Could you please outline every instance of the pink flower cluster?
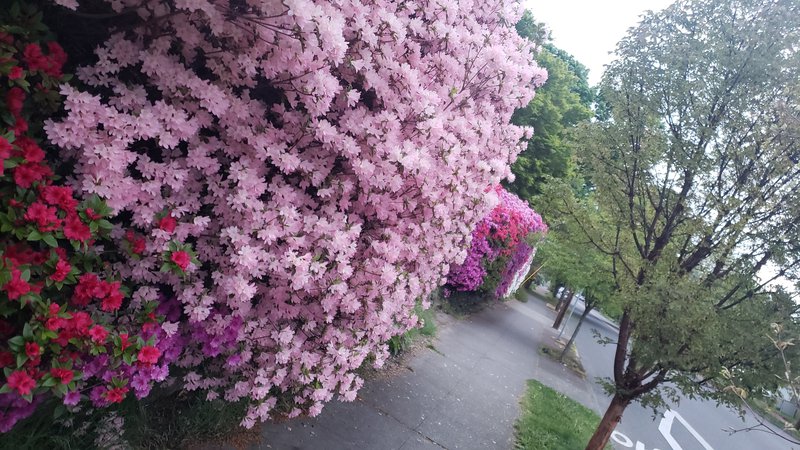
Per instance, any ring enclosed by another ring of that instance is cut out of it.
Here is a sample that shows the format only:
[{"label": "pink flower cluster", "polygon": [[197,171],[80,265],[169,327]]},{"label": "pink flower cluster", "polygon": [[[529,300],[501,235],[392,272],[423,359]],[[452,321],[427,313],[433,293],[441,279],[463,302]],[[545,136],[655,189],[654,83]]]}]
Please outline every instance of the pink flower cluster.
[{"label": "pink flower cluster", "polygon": [[468,255],[462,264],[453,267],[448,275],[447,282],[449,286],[458,291],[475,291],[486,284],[490,266],[495,266],[498,273],[490,274],[500,279],[489,289],[499,297],[504,297],[516,275],[532,253],[534,239],[547,232],[547,226],[542,220],[541,216],[531,209],[526,202],[498,185],[494,189],[500,200],[498,205],[478,223],[472,234],[472,240]]},{"label": "pink flower cluster", "polygon": [[[184,378],[186,388],[208,390],[209,398],[252,399],[244,426],[271,415],[280,396],[290,417],[305,412],[315,414],[336,395],[351,401],[362,382],[354,371],[371,357],[380,366],[387,356],[386,340],[418,324],[413,305],[443,283],[451,265],[464,260],[472,228],[491,208],[497,194],[484,189],[509,176],[521,139],[532,131],[508,124],[513,110],[528,103],[547,74],[532,61],[530,44],[515,33],[518,7],[506,1],[297,0],[232,2],[204,0],[173,2],[114,0],[111,7],[135,9],[144,18],[142,27],[114,35],[97,52],[98,63],[77,72],[87,90],[63,87],[67,116],[46,126],[48,137],[78,163],[74,186],[105,199],[111,207],[131,218],[129,224],[151,232],[138,261],[118,264],[116,269],[145,288],[169,286],[177,295],[183,315],[179,330],[191,342],[177,363],[190,371]],[[189,265],[183,254],[161,259],[171,240],[194,243],[198,264]],[[157,226],[158,213],[168,209],[177,222],[171,235]],[[77,8],[77,2],[61,0],[61,5]]]}]

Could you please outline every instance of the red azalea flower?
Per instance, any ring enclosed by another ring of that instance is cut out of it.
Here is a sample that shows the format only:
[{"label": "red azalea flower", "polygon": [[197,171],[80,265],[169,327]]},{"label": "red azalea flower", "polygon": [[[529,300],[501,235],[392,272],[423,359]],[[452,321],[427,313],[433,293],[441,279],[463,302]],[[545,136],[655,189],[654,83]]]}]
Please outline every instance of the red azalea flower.
[{"label": "red azalea flower", "polygon": [[83,242],[88,240],[92,237],[90,228],[80,220],[80,217],[76,214],[72,213],[67,215],[64,228],[64,235],[69,239]]},{"label": "red azalea flower", "polygon": [[[74,333],[68,330],[62,330],[58,332],[58,337],[51,341],[62,347],[68,346],[70,338],[77,337]],[[57,330],[52,330],[55,331]]]},{"label": "red azalea flower", "polygon": [[71,382],[74,376],[74,372],[71,370],[63,368],[51,368],[50,372],[53,377],[60,380],[61,384],[67,385]]},{"label": "red azalea flower", "polygon": [[60,311],[60,305],[56,303],[51,303],[48,307],[48,312],[50,316],[56,316]]},{"label": "red azalea flower", "polygon": [[190,257],[188,253],[184,251],[174,251],[170,256],[171,261],[177,265],[181,270],[185,270],[189,265],[190,261]]},{"label": "red azalea flower", "polygon": [[88,313],[80,311],[82,312],[78,312],[72,313],[72,317],[69,322],[69,326],[70,330],[74,332],[78,335],[87,335],[89,330],[89,326],[92,324],[92,320]]},{"label": "red azalea flower", "polygon": [[127,333],[122,333],[118,336],[120,337],[120,349],[123,351],[132,345],[129,341],[129,334]]},{"label": "red azalea flower", "polygon": [[113,388],[106,391],[105,396],[108,401],[112,403],[119,403],[123,401],[129,389],[126,387],[120,387],[116,388]]},{"label": "red azalea flower", "polygon": [[139,352],[137,358],[138,361],[147,364],[155,364],[158,360],[161,355],[161,351],[157,348],[152,346],[143,346]]},{"label": "red azalea flower", "polygon": [[23,216],[26,221],[35,223],[40,231],[45,232],[51,231],[57,229],[60,223],[60,219],[56,215],[56,209],[39,202],[34,202],[28,209]]},{"label": "red azalea flower", "polygon": [[60,78],[62,75],[61,71],[64,64],[67,60],[67,55],[59,44],[55,40],[47,43],[49,54],[49,56],[45,58],[43,71],[48,75],[55,78]]},{"label": "red azalea flower", "polygon": [[9,141],[0,135],[0,159],[6,159],[11,157],[13,148],[12,144],[8,142]]},{"label": "red azalea flower", "polygon": [[10,300],[15,300],[31,291],[31,286],[25,281],[21,279],[21,271],[17,269],[12,269],[12,279],[3,286],[3,288],[7,293],[7,295]]},{"label": "red azalea flower", "polygon": [[157,323],[153,322],[146,322],[141,326],[141,330],[143,334],[147,334],[158,327]]},{"label": "red azalea flower", "polygon": [[67,54],[59,44],[55,41],[51,41],[47,43],[48,50],[50,54],[51,59],[55,61],[57,64],[62,65],[67,62]]},{"label": "red azalea flower", "polygon": [[58,282],[63,281],[70,272],[71,268],[70,264],[66,261],[60,258],[55,267],[55,272],[49,277],[54,281]]},{"label": "red azalea flower", "polygon": [[14,182],[20,187],[25,189],[30,188],[33,183],[44,179],[52,174],[51,170],[48,167],[38,163],[25,163],[13,169],[14,171]]},{"label": "red azalea flower", "polygon": [[38,358],[40,354],[40,347],[37,343],[33,342],[26,342],[25,345],[25,352],[28,357],[32,359]]},{"label": "red azalea flower", "polygon": [[10,69],[8,76],[10,80],[16,80],[22,77],[23,75],[23,71],[22,67],[19,66],[15,66]]},{"label": "red azalea flower", "polygon": [[85,213],[90,220],[98,220],[102,218],[99,214],[95,213],[93,209],[91,208],[85,208]]},{"label": "red azalea flower", "polygon": [[40,198],[49,205],[56,206],[65,211],[73,211],[79,202],[73,197],[73,190],[69,187],[48,185],[40,188]]},{"label": "red azalea flower", "polygon": [[23,105],[26,95],[24,91],[19,87],[12,87],[6,95],[6,103],[7,107],[13,116],[18,117],[21,113]]},{"label": "red azalea flower", "polygon": [[45,67],[47,63],[47,58],[43,55],[41,47],[36,43],[29,43],[24,49],[23,53],[23,57],[28,66],[31,71],[37,70]]},{"label": "red azalea flower", "polygon": [[100,325],[96,325],[90,329],[89,329],[88,333],[92,341],[96,343],[96,344],[100,344],[104,343],[109,333],[105,328]]},{"label": "red azalea flower", "polygon": [[0,351],[0,368],[2,368],[14,365],[15,361],[15,359],[12,353],[8,351]]},{"label": "red azalea flower", "polygon": [[132,230],[126,230],[126,239],[130,245],[130,249],[133,254],[141,255],[145,251],[146,245],[144,238],[138,235]]},{"label": "red azalea flower", "polygon": [[15,121],[14,125],[11,129],[13,132],[14,136],[18,138],[24,135],[28,130],[28,124],[24,118],[18,115],[14,117]]},{"label": "red azalea flower", "polygon": [[159,220],[158,227],[162,230],[171,233],[175,230],[177,223],[176,219],[171,216],[171,213],[169,213]]},{"label": "red azalea flower", "polygon": [[106,283],[106,289],[107,293],[102,300],[101,309],[108,312],[115,311],[119,309],[123,300],[123,296],[119,289],[121,282],[113,282],[111,283]]},{"label": "red azalea flower", "polygon": [[65,323],[66,323],[65,319],[57,317],[53,317],[46,320],[45,324],[45,328],[51,331],[57,331],[64,327]]},{"label": "red azalea flower", "polygon": [[21,155],[27,162],[36,163],[43,161],[45,157],[45,153],[34,140],[28,137],[21,137],[15,141],[14,144],[21,149]]},{"label": "red azalea flower", "polygon": [[71,303],[77,306],[84,306],[88,305],[92,298],[96,296],[94,294],[97,289],[100,282],[98,276],[92,273],[88,273],[81,275],[73,292]]},{"label": "red azalea flower", "polygon": [[33,378],[24,371],[14,371],[8,376],[7,381],[10,388],[17,391],[21,395],[29,395],[36,384]]}]

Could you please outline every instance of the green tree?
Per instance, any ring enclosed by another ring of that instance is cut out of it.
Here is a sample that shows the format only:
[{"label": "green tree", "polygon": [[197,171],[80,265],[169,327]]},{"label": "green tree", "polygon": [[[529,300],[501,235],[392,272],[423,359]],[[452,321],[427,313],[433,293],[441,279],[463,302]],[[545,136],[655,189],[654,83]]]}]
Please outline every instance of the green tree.
[{"label": "green tree", "polygon": [[[584,300],[584,309],[561,355],[562,360],[575,338],[589,313],[596,308],[609,305],[614,299],[615,286],[611,271],[612,260],[609,256],[598,251],[586,242],[580,240],[580,234],[570,228],[574,226],[574,222],[567,220],[562,222],[554,218],[548,222],[550,227],[547,238],[540,247],[538,251],[541,259],[546,266],[549,277],[560,280],[569,288],[576,292],[582,292]],[[548,210],[547,206],[543,206],[542,210],[543,214]],[[570,305],[565,304],[561,307],[565,309]],[[559,316],[563,316],[563,311],[559,311]]]},{"label": "green tree", "polygon": [[785,320],[783,309],[774,307],[774,280],[797,279],[800,264],[800,166],[800,143],[785,121],[785,109],[795,110],[798,102],[796,86],[800,76],[800,4],[795,0],[680,0],[662,12],[650,13],[617,45],[617,58],[604,75],[601,92],[611,111],[611,118],[582,127],[578,140],[601,214],[588,214],[569,199],[572,191],[562,185],[563,200],[558,209],[594,248],[610,257],[616,296],[623,304],[610,390],[613,398],[587,449],[603,449],[625,409],[633,400],[654,406],[675,387],[689,394],[734,401],[728,393],[708,388],[707,382],[725,373],[752,390],[772,387],[778,354],[766,335],[771,322]]},{"label": "green tree", "polygon": [[516,179],[506,187],[524,199],[529,199],[541,192],[541,187],[547,176],[562,178],[573,174],[575,167],[574,152],[567,138],[570,131],[576,124],[589,119],[592,115],[591,107],[593,96],[588,86],[588,69],[566,52],[549,44],[549,33],[544,24],[536,22],[530,11],[526,11],[517,26],[518,33],[534,42],[540,47],[536,58],[537,63],[548,71],[548,78],[543,87],[538,90],[533,100],[524,108],[517,110],[512,120],[517,125],[533,126],[534,135],[523,152],[519,156],[512,169]]}]

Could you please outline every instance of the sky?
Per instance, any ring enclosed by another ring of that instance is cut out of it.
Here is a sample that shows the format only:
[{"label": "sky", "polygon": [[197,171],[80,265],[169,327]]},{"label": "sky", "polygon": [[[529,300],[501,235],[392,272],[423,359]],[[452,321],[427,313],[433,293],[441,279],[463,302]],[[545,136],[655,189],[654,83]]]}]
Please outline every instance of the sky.
[{"label": "sky", "polygon": [[647,10],[660,10],[670,5],[674,0],[522,0],[524,7],[530,10],[537,21],[544,22],[551,31],[555,46],[572,54],[576,59],[589,68],[589,77],[590,85],[595,85],[601,78],[604,65],[612,61],[611,53],[629,28],[638,25],[639,16]]}]

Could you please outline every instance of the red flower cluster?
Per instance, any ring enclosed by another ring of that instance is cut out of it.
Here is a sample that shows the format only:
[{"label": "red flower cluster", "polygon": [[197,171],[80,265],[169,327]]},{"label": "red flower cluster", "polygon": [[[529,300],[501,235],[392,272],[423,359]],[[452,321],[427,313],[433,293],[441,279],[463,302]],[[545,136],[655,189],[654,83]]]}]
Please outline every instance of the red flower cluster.
[{"label": "red flower cluster", "polygon": [[24,60],[30,71],[35,71],[40,70],[51,77],[58,78],[62,76],[62,68],[67,60],[67,55],[58,43],[52,41],[47,43],[49,55],[44,55],[42,49],[38,43],[31,43],[26,46],[23,53]]},{"label": "red flower cluster", "polygon": [[6,292],[9,299],[12,300],[16,300],[31,291],[31,286],[26,281],[22,279],[22,272],[18,269],[12,269],[11,272],[12,276],[11,280],[4,285],[3,288]]},{"label": "red flower cluster", "polygon": [[26,96],[24,91],[19,87],[15,86],[8,91],[6,95],[6,105],[14,120],[14,125],[12,129],[15,136],[20,136],[29,130],[27,122],[22,115],[22,110]]},{"label": "red flower cluster", "polygon": [[123,401],[129,389],[128,387],[118,387],[107,390],[105,394],[106,399],[111,403],[119,403]]},{"label": "red flower cluster", "polygon": [[7,381],[10,388],[16,391],[21,395],[29,395],[36,384],[35,380],[25,371],[18,370],[13,372],[8,376]]},{"label": "red flower cluster", "polygon": [[115,311],[121,306],[123,295],[120,290],[121,282],[111,282],[100,280],[96,274],[90,273],[86,273],[80,277],[72,296],[71,303],[76,306],[85,306],[89,304],[92,299],[101,299],[101,310],[110,312]]},{"label": "red flower cluster", "polygon": [[146,248],[146,242],[144,238],[133,231],[129,229],[126,233],[125,237],[130,247],[130,251],[134,254],[139,255],[143,254]]},{"label": "red flower cluster", "polygon": [[65,385],[70,383],[74,377],[74,372],[71,370],[63,368],[54,367],[50,371],[51,375],[55,378],[60,381],[60,383]]},{"label": "red flower cluster", "polygon": [[[122,282],[107,278],[115,269],[100,258],[95,240],[103,243],[104,256],[113,252],[112,260],[127,256],[111,237],[112,223],[107,220],[112,211],[98,196],[92,196],[81,203],[69,186],[56,186],[47,153],[37,140],[28,135],[28,128],[39,130],[41,123],[60,101],[58,86],[64,82],[60,72],[67,57],[58,44],[25,43],[36,37],[37,27],[30,27],[0,34],[0,83],[0,167],[0,291],[0,303],[14,303],[0,317],[0,397],[3,408],[0,432],[4,432],[34,411],[38,399],[55,397],[68,406],[76,406],[83,398],[80,392],[90,390],[89,401],[97,408],[121,402],[133,388],[139,397],[147,394],[157,375],[149,366],[169,362],[177,356],[162,357],[162,349],[170,348],[160,327],[163,317],[156,312],[158,302],[153,299],[142,300],[135,309],[125,310]],[[132,254],[144,254],[148,246],[143,236],[130,229],[124,236]],[[169,233],[174,233],[177,222],[169,213],[158,221],[158,227]],[[175,262],[186,267],[192,257],[183,250]],[[171,252],[165,251],[161,258],[168,258]],[[135,385],[128,384],[139,374]]]},{"label": "red flower cluster", "polygon": [[161,356],[161,352],[158,348],[150,346],[143,346],[139,352],[137,358],[138,361],[145,364],[153,364],[157,363],[160,356]]}]

